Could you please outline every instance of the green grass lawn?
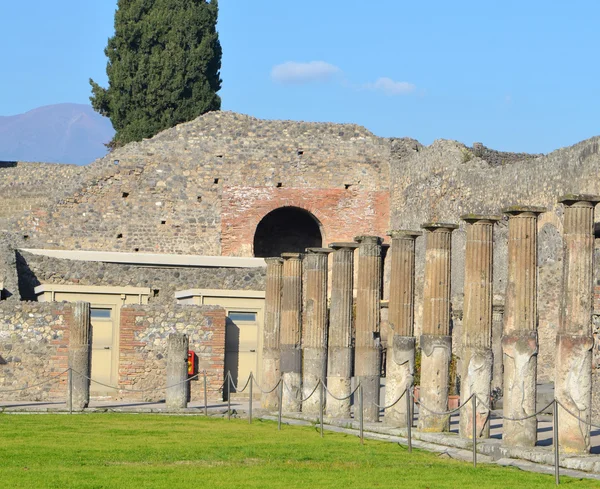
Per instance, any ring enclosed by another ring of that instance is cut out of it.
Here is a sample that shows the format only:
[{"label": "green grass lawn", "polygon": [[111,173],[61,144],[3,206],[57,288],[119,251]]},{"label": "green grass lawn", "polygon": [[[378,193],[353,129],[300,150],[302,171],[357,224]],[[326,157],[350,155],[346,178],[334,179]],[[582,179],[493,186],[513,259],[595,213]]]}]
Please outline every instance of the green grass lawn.
[{"label": "green grass lawn", "polygon": [[[482,464],[475,470],[471,465],[417,450],[410,455],[404,446],[366,440],[362,448],[357,437],[327,432],[322,440],[316,428],[286,426],[279,432],[275,423],[256,421],[250,426],[247,421],[176,416],[110,414],[59,415],[0,415],[0,488],[194,488],[202,487],[261,488],[299,488],[316,489],[320,487],[352,489],[375,488],[498,488],[549,488],[555,486],[553,477]],[[562,478],[563,485],[570,488],[599,487],[598,481]]]}]

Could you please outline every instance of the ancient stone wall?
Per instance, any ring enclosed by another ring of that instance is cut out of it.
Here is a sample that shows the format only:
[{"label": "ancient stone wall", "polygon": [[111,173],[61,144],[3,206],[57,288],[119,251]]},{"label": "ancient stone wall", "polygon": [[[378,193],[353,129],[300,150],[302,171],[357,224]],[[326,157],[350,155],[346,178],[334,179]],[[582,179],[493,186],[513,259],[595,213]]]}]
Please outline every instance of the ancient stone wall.
[{"label": "ancient stone wall", "polygon": [[337,189],[361,192],[383,191],[388,189],[389,141],[375,136],[357,125],[303,123],[286,121],[265,121],[233,113],[220,112],[207,114],[193,121],[163,132],[152,139],[128,145],[93,163],[86,172],[84,181],[69,199],[60,198],[38,213],[22,217],[16,225],[20,232],[28,235],[32,246],[78,249],[221,255],[221,213],[223,196],[231,187],[248,186],[294,189],[309,201],[318,189]]},{"label": "ancient stone wall", "polygon": [[[427,148],[405,140],[394,141],[391,169],[391,224],[393,228],[414,228],[427,221],[459,222],[459,215],[470,213],[497,213],[507,206],[516,204],[546,206],[549,211],[540,216],[538,227],[539,238],[538,242],[539,286],[538,292],[540,349],[538,368],[540,382],[553,379],[555,338],[558,319],[558,301],[562,268],[562,209],[556,202],[560,195],[568,193],[600,193],[600,182],[596,177],[600,169],[600,158],[598,154],[598,137],[561,150],[546,155],[517,161],[510,160],[501,165],[492,165],[479,157],[465,158],[466,147],[456,142],[439,140]],[[507,238],[507,227],[504,219],[495,227],[494,295],[502,300],[504,293],[506,276]],[[462,309],[465,234],[463,227],[453,234],[452,303],[454,308]],[[422,312],[422,281],[417,279],[416,329],[420,331]],[[424,261],[424,240],[420,238],[417,242],[417,277],[422,277]]]},{"label": "ancient stone wall", "polygon": [[[65,400],[67,378],[66,374],[57,379],[51,379],[68,368],[68,354],[69,330],[72,319],[72,303],[46,303],[6,301],[0,303],[0,400],[26,400],[30,401],[49,400]],[[15,391],[13,390],[35,385],[40,383],[44,384],[27,390]]]},{"label": "ancient stone wall", "polygon": [[40,284],[119,286],[147,287],[153,290],[149,302],[170,303],[175,302],[175,292],[188,289],[264,290],[266,268],[226,268],[208,267],[204,268],[176,267],[157,267],[58,259],[21,251],[17,253],[18,260],[19,284],[21,293],[24,298],[30,300],[37,299],[33,289]]},{"label": "ancient stone wall", "polygon": [[46,206],[53,200],[74,192],[74,185],[78,180],[79,176],[86,172],[86,168],[72,165],[41,163],[7,162],[0,162],[0,230],[4,227],[10,218],[19,216],[27,211]]},{"label": "ancient stone wall", "polygon": [[[224,380],[225,338],[225,310],[217,306],[176,305],[169,308],[159,305],[134,305],[121,308],[119,374],[119,385],[126,389],[142,390],[166,385],[166,360],[167,342],[169,334],[177,332],[186,334],[189,338],[189,348],[198,356],[198,372],[207,371],[209,397],[213,399],[222,398],[222,392],[219,392]],[[137,398],[145,400],[156,400],[164,398],[164,390],[141,393],[128,393],[127,398]],[[191,400],[203,400],[203,379],[190,382]]]}]

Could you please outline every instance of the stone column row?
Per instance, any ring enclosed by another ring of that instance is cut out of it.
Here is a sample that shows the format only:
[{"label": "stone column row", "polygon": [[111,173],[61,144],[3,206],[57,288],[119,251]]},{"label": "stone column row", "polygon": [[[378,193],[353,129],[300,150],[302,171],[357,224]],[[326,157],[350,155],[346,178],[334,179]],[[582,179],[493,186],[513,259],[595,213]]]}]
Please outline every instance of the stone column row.
[{"label": "stone column row", "polygon": [[[537,218],[545,209],[538,207],[511,207],[504,211],[508,216],[508,276],[504,311],[492,306],[493,228],[498,216],[467,215],[461,218],[466,221],[465,304],[462,398],[463,404],[473,393],[483,400],[489,400],[493,370],[496,387],[503,385],[505,415],[504,443],[513,446],[534,446],[537,438],[537,423],[535,417],[537,354]],[[594,208],[600,197],[571,195],[561,199],[565,209],[564,226],[564,265],[560,322],[557,338],[556,397],[568,410],[577,414],[584,423],[563,412],[559,436],[564,451],[589,452],[589,426],[591,398],[591,350],[593,343],[591,330]],[[425,407],[439,412],[447,410],[448,390],[448,368],[451,353],[450,320],[451,233],[458,227],[453,224],[431,223],[423,226],[426,232],[426,259],[423,320],[421,398]],[[379,381],[379,310],[381,267],[381,241],[377,237],[365,236],[355,239],[359,244],[359,268],[357,289],[355,366],[357,379],[363,385],[365,397],[365,420],[378,421]],[[393,401],[412,381],[414,358],[413,320],[414,294],[414,241],[418,233],[407,231],[392,232],[392,265],[390,307],[390,326],[393,333],[388,358],[388,386],[386,403]],[[336,396],[342,397],[350,391],[352,302],[353,244],[333,245],[333,280],[328,375],[328,383]],[[309,250],[307,277],[308,282],[305,381],[307,389],[325,374],[327,253],[332,250]],[[502,343],[504,371],[503,383],[498,378],[499,365],[494,366],[491,341],[493,324],[504,323]],[[447,418],[422,408],[418,426],[424,431],[442,431],[447,428]],[[489,411],[480,402],[476,418],[476,436],[489,436]],[[328,414],[338,416],[349,415],[349,403],[329,398]],[[472,437],[472,409],[467,405],[460,422],[461,436]],[[406,414],[399,406],[386,412],[386,420],[402,426]],[[300,339],[297,331],[294,344],[298,349]],[[293,317],[299,317],[298,301]]]}]

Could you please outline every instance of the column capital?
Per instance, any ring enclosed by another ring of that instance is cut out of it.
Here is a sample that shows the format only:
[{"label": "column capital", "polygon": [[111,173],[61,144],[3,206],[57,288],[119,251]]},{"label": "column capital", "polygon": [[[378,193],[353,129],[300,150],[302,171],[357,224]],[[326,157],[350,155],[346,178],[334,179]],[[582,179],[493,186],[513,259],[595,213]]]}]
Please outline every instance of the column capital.
[{"label": "column capital", "polygon": [[468,223],[485,222],[493,224],[498,221],[502,219],[502,216],[498,215],[494,215],[472,214],[467,214],[460,216],[460,219]]},{"label": "column capital", "polygon": [[547,208],[543,207],[535,206],[515,205],[506,208],[502,210],[503,213],[509,215],[509,217],[516,216],[523,214],[532,214],[536,216],[543,213],[547,211]]},{"label": "column capital", "polygon": [[561,203],[566,206],[570,207],[575,206],[592,207],[600,202],[600,196],[585,194],[566,194],[558,198],[558,203]]},{"label": "column capital", "polygon": [[389,230],[386,235],[389,236],[393,239],[415,239],[418,237],[423,235],[423,232],[419,231],[411,230],[405,230],[400,229],[396,230]]},{"label": "column capital", "polygon": [[432,232],[439,230],[451,232],[459,228],[458,224],[451,223],[431,222],[421,224],[421,228],[427,231]]},{"label": "column capital", "polygon": [[382,244],[382,240],[379,236],[369,235],[363,235],[359,236],[355,236],[354,241],[360,244],[365,244],[380,245]]},{"label": "column capital", "polygon": [[354,249],[358,248],[359,244],[355,242],[335,242],[329,244],[329,248],[333,249],[335,252],[335,250],[347,248]]},{"label": "column capital", "polygon": [[302,253],[291,253],[287,252],[281,254],[282,259],[286,260],[289,259],[300,259],[304,256],[303,255]]},{"label": "column capital", "polygon": [[333,250],[329,248],[313,247],[309,248],[306,248],[306,253],[309,254],[329,254],[329,253],[333,252]]},{"label": "column capital", "polygon": [[268,258],[264,258],[264,259],[267,264],[267,265],[272,264],[282,264],[284,260],[282,258],[276,257],[266,257]]}]

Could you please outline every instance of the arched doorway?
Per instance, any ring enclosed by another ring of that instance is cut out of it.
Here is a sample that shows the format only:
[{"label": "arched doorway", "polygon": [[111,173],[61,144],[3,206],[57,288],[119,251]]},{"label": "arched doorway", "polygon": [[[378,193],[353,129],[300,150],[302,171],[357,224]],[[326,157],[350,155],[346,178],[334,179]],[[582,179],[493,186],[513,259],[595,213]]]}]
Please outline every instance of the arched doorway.
[{"label": "arched doorway", "polygon": [[322,247],[322,236],[319,224],[315,217],[309,212],[303,209],[295,207],[282,207],[271,212],[264,217],[257,226],[254,238],[254,256],[259,257],[272,257],[279,256],[285,252],[304,252],[307,247]]}]

